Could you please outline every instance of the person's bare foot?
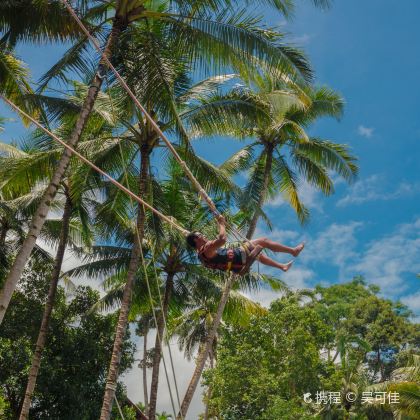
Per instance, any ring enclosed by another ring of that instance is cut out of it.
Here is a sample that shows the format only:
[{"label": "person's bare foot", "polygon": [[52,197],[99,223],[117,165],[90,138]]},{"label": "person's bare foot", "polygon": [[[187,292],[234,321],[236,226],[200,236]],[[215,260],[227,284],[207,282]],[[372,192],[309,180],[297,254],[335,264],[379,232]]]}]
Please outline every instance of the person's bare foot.
[{"label": "person's bare foot", "polygon": [[289,270],[293,263],[293,261],[291,261],[285,264],[281,264],[281,267],[280,267],[282,271],[287,272]]},{"label": "person's bare foot", "polygon": [[304,248],[305,244],[303,241],[302,243],[297,246],[294,248],[294,252],[291,254],[295,257],[297,257]]}]

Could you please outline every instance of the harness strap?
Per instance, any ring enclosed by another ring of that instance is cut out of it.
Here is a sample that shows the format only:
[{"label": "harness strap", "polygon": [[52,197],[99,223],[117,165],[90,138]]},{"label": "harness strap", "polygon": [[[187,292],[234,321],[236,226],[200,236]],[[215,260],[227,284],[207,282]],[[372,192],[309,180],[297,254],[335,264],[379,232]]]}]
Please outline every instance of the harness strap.
[{"label": "harness strap", "polygon": [[228,249],[227,252],[227,266],[226,271],[231,271],[232,266],[234,258],[234,253],[233,249]]},{"label": "harness strap", "polygon": [[200,259],[205,266],[212,269],[218,269],[224,271],[230,271],[234,268],[241,268],[243,265],[234,264],[235,253],[233,249],[229,248],[226,251],[226,262],[220,263],[214,262],[209,258],[204,255],[204,246],[199,249],[198,254]]}]

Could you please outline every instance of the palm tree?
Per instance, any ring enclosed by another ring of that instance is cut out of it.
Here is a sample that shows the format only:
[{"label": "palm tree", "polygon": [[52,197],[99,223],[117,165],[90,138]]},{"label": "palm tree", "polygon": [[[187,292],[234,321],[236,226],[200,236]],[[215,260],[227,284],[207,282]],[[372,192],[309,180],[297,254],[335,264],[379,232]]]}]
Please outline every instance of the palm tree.
[{"label": "palm tree", "polygon": [[[146,220],[146,231],[144,239],[144,256],[150,269],[154,266],[158,273],[157,279],[154,272],[148,274],[149,282],[154,285],[153,278],[161,284],[163,298],[160,303],[154,287],[153,300],[150,305],[160,307],[157,311],[156,322],[157,333],[153,355],[151,392],[148,413],[151,418],[155,415],[157,398],[159,371],[165,326],[169,307],[178,306],[185,300],[192,283],[200,281],[200,277],[196,267],[197,261],[178,232],[169,227],[161,225],[161,221],[150,215]],[[93,274],[110,277],[106,282],[109,289],[101,304],[108,308],[115,306],[116,301],[121,301],[125,275],[119,270],[126,269],[129,259],[129,250],[136,237],[127,221],[132,209],[124,205],[126,197],[118,192],[110,192],[109,199],[98,207],[99,225],[104,225],[105,236],[112,234],[114,239],[119,238],[120,247],[109,246],[94,247],[92,256],[86,256],[86,264],[69,271],[69,275]],[[153,186],[150,199],[159,210],[176,217],[178,221],[191,228],[208,223],[209,211],[197,206],[195,193],[182,189],[182,171],[178,164],[171,160],[168,170],[170,175],[168,180],[160,184],[149,175],[150,182]],[[136,310],[141,309],[148,300],[145,294],[148,286],[140,270],[137,275],[134,287],[133,305],[130,314],[130,319],[136,319]],[[126,152],[127,145],[123,143],[124,149],[123,153],[129,163],[131,159],[130,154]],[[215,185],[218,179],[212,179],[209,185]],[[126,215],[122,217],[122,211],[127,211]],[[109,156],[115,159],[115,152]],[[128,179],[133,175],[128,171]],[[190,188],[186,182],[185,187]]]},{"label": "palm tree", "polygon": [[408,365],[395,369],[391,374],[391,379],[388,381],[373,385],[367,388],[368,391],[374,391],[396,393],[399,397],[399,404],[389,404],[389,408],[393,411],[394,417],[399,420],[405,418],[406,415],[409,418],[419,418],[420,414],[420,356],[414,353],[409,355]]},{"label": "palm tree", "polygon": [[[82,32],[76,23],[67,12],[60,0],[53,0],[46,2],[42,2],[34,0],[30,0],[23,2],[19,0],[3,0],[0,5],[0,26],[2,29],[3,39],[11,48],[20,42],[58,42],[76,40]],[[85,11],[87,6],[87,0],[82,0],[76,3],[79,10]]]},{"label": "palm tree", "polygon": [[147,339],[149,331],[153,326],[153,316],[150,312],[141,316],[137,324],[136,333],[138,336],[143,337],[143,359],[140,360],[139,366],[142,370],[143,391],[144,395],[144,410],[147,414],[148,408],[148,391],[147,372],[147,368],[152,368],[152,363],[149,362],[149,353],[147,349],[148,343]]},{"label": "palm tree", "polygon": [[12,48],[2,39],[0,42],[0,93],[9,99],[20,105],[21,107],[30,112],[24,100],[26,95],[32,92],[31,88],[28,81],[28,70],[23,62],[17,58]]},{"label": "palm tree", "polygon": [[[27,225],[30,219],[31,213],[30,207],[32,202],[36,202],[38,196],[35,191],[33,194],[28,194],[22,197],[13,197],[2,192],[0,187],[0,285],[2,284],[10,264],[19,247],[22,243],[24,238]],[[46,261],[50,262],[50,255],[40,246],[36,244],[32,257],[36,261]],[[0,159],[0,164],[4,160]]]},{"label": "palm tree", "polygon": [[[15,288],[44,224],[51,204],[57,192],[70,161],[71,153],[66,149],[63,153],[52,176],[49,184],[33,216],[26,238],[21,247],[9,272],[0,294],[0,323],[1,323]],[[84,104],[70,136],[67,142],[71,147],[76,147],[91,112],[98,93],[101,88],[103,79],[104,63],[102,59],[88,91]],[[127,20],[133,10],[126,11],[122,16],[119,11],[120,3],[118,0],[116,8],[116,14],[108,40],[104,50],[104,57],[110,59],[112,56],[112,52],[120,34],[127,27]]]},{"label": "palm tree", "polygon": [[[107,39],[103,54],[72,132],[67,141],[68,146],[76,147],[82,132],[87,122],[106,73],[107,61],[114,59],[115,46],[123,33],[128,32],[124,41],[143,39],[143,53],[135,55],[135,62],[142,65],[151,63],[142,61],[142,57],[151,57],[161,79],[164,62],[156,60],[163,46],[155,36],[147,38],[150,23],[164,32],[169,33],[173,41],[171,45],[183,55],[184,61],[190,63],[200,57],[217,67],[230,65],[239,70],[248,62],[246,70],[257,65],[277,71],[283,70],[298,78],[302,75],[310,77],[310,71],[305,59],[295,50],[273,41],[273,34],[268,31],[264,32],[254,25],[255,20],[248,17],[241,19],[242,13],[234,13],[229,2],[190,2],[180,1],[147,5],[150,9],[141,1],[117,0],[112,26]],[[54,197],[70,161],[70,152],[66,149],[58,163],[50,183],[40,204],[34,215],[27,237],[16,258],[0,294],[0,323],[3,318],[18,280],[34,246],[48,212],[49,204]],[[88,66],[81,56],[87,47],[88,40],[83,36],[43,78],[44,85],[53,77],[65,78],[65,69],[88,70]],[[81,0],[78,5],[91,29],[101,33],[109,22],[109,4],[103,4],[90,9],[85,6],[90,4]],[[270,2],[270,4],[283,11],[289,8],[290,2]],[[147,83],[152,90],[156,73]],[[316,3],[324,4],[329,2],[316,0]],[[13,7],[13,0],[6,5]],[[130,25],[133,31],[125,31]]]},{"label": "palm tree", "polygon": [[[198,355],[196,359],[196,366],[183,400],[177,418],[184,418],[207,361],[209,359],[212,366],[216,353],[217,331],[223,318],[230,323],[242,324],[247,323],[252,315],[261,315],[266,311],[257,304],[251,301],[237,291],[232,291],[233,284],[228,277],[224,285],[222,275],[217,284],[208,277],[203,274],[195,289],[192,290],[186,306],[186,310],[172,321],[171,332],[178,335],[180,348],[184,348],[186,356],[190,359],[198,347]],[[254,287],[261,278],[272,283],[274,279],[251,275],[235,284],[237,288]],[[286,290],[286,286],[277,280],[277,290]]]},{"label": "palm tree", "polygon": [[333,193],[333,183],[328,171],[334,171],[350,182],[357,173],[355,159],[349,152],[346,146],[309,136],[306,131],[309,125],[319,118],[325,116],[340,117],[343,106],[343,99],[329,88],[313,88],[306,86],[300,87],[287,80],[273,81],[270,77],[259,81],[259,91],[255,93],[247,88],[237,87],[226,93],[211,92],[196,98],[203,106],[196,112],[186,112],[185,117],[195,137],[218,134],[255,139],[231,157],[221,167],[232,175],[245,170],[249,170],[249,178],[243,198],[243,207],[252,209],[247,235],[248,239],[253,236],[264,203],[282,193],[285,199],[293,208],[302,222],[307,220],[308,212],[299,196],[299,184],[304,180],[327,195]]},{"label": "palm tree", "polygon": [[[92,191],[95,181],[85,176],[85,167],[76,160],[72,160],[72,172],[62,182],[58,191],[58,197],[55,201],[54,210],[63,212],[61,219],[47,219],[42,234],[43,239],[53,245],[58,241],[56,256],[50,282],[50,286],[34,354],[32,360],[26,392],[21,411],[20,418],[28,418],[33,393],[49,328],[49,323],[54,303],[58,282],[61,276],[61,270],[64,254],[67,246],[90,246],[92,237],[90,219],[90,214],[92,207],[95,203],[95,195]],[[54,164],[64,151],[39,129],[23,145],[24,150],[20,150],[10,145],[0,144],[0,149],[9,155],[3,161],[0,171],[0,177],[3,181],[2,191],[19,195],[21,205],[25,204],[22,199],[25,195],[34,196],[33,202],[25,205],[26,212],[33,212],[42,196],[44,188],[54,170]],[[105,136],[110,129],[110,119],[100,106],[103,99],[100,95],[89,123],[88,130],[85,131],[81,148],[86,150],[86,145],[100,133]],[[77,100],[82,101],[83,90],[79,85],[79,90],[75,90],[75,94],[80,96],[70,96],[66,99],[59,99],[59,104],[63,109],[54,109],[54,113],[60,116],[59,121],[60,125],[55,130],[58,134],[65,135],[72,130],[73,117],[72,113],[68,111]],[[51,98],[37,96],[37,100],[51,105]],[[102,148],[96,145],[96,153],[100,153]]]},{"label": "palm tree", "polygon": [[[52,244],[58,240],[58,244],[50,284],[48,295],[32,361],[26,390],[20,416],[23,419],[28,417],[33,392],[35,388],[43,351],[48,333],[50,319],[55,299],[58,282],[61,276],[61,269],[66,248],[69,243],[76,244],[84,243],[89,246],[90,238],[89,216],[88,212],[90,198],[77,193],[82,189],[81,185],[73,192],[72,185],[78,178],[77,165],[73,165],[72,177],[63,181],[59,191],[63,196],[58,195],[56,210],[63,210],[61,220],[48,219],[44,227],[43,238]],[[6,159],[2,168],[3,190],[13,190],[25,193],[28,188],[31,193],[38,192],[38,200],[43,191],[36,191],[40,182],[45,184],[52,172],[54,159],[59,157],[62,152],[59,148],[55,147],[42,150],[39,142],[38,147],[26,152],[20,151],[19,158],[13,155]],[[9,150],[13,148],[9,146]]]},{"label": "palm tree", "polygon": [[[195,257],[187,247],[184,239],[171,229],[166,229],[161,241],[156,240],[154,252],[158,257],[154,262],[162,268],[162,272],[165,276],[162,306],[158,314],[156,327],[157,332],[154,350],[152,378],[150,392],[150,398],[148,414],[151,419],[155,417],[158,392],[159,371],[162,354],[162,347],[164,340],[166,322],[168,318],[168,312],[170,305],[174,308],[174,303],[178,309],[183,306],[190,293],[189,289],[200,279],[198,276]],[[189,185],[185,184],[183,189],[181,181],[183,174],[178,164],[171,160],[167,169],[169,177],[161,185],[158,191],[154,193],[164,205],[166,213],[170,214],[179,222],[191,229],[201,225],[209,215],[207,209],[203,209],[197,206],[194,192],[188,191]],[[158,235],[159,228],[155,224],[153,234]]]},{"label": "palm tree", "polygon": [[[153,26],[149,24],[148,28],[150,35],[145,39],[146,30],[139,34],[140,48],[134,49],[129,46],[123,50],[128,52],[124,59],[126,77],[132,84],[138,96],[143,97],[149,114],[158,121],[169,118],[170,121],[175,121],[175,128],[169,127],[178,133],[185,141],[185,133],[176,112],[175,104],[173,100],[174,90],[179,87],[176,82],[180,80],[181,75],[185,77],[185,66],[182,59],[186,50],[178,51],[179,56],[174,54],[174,49],[165,49],[166,45],[174,45],[172,40],[167,42],[160,21],[155,21]],[[117,376],[119,354],[123,335],[128,318],[129,308],[131,300],[131,290],[141,255],[141,242],[144,236],[144,209],[139,206],[137,215],[138,227],[136,234],[137,240],[134,244],[132,252],[132,265],[128,268],[127,281],[122,302],[120,314],[105,394],[101,418],[107,419],[113,399],[113,391]],[[139,127],[133,127],[130,132],[135,134],[135,142],[139,147],[141,160],[140,165],[139,187],[138,191],[142,197],[150,193],[146,190],[148,169],[152,152],[159,144],[159,140],[153,130],[149,120],[143,121],[139,119]],[[229,50],[221,57],[215,58],[225,60],[229,57]],[[155,45],[158,36],[163,37],[165,41]],[[157,11],[156,16],[169,16]],[[189,160],[192,164],[193,156],[189,152]],[[194,17],[191,21],[194,25],[198,24]]]},{"label": "palm tree", "polygon": [[50,319],[54,303],[57,288],[61,273],[61,269],[69,235],[70,224],[73,208],[69,187],[64,184],[64,191],[66,198],[62,219],[62,225],[60,233],[59,241],[55,259],[46,303],[33,357],[32,360],[24,399],[20,414],[20,419],[28,419],[32,396],[34,391],[41,362],[41,358],[48,334]]},{"label": "palm tree", "polygon": [[[275,80],[269,77],[259,79],[260,92],[254,94],[250,89],[236,88],[227,93],[219,93],[206,82],[206,89],[197,90],[189,99],[193,102],[192,107],[186,107],[179,116],[185,121],[190,133],[197,137],[217,134],[224,135],[232,135],[239,138],[256,137],[256,141],[239,151],[221,166],[222,170],[232,175],[246,169],[250,170],[250,176],[242,200],[243,210],[252,210],[248,229],[247,237],[251,238],[255,230],[258,219],[262,213],[261,209],[266,200],[281,191],[303,221],[307,216],[307,211],[301,202],[298,194],[297,179],[285,155],[287,149],[291,161],[300,176],[328,195],[333,189],[331,179],[326,170],[334,170],[350,181],[358,171],[353,158],[348,152],[345,146],[310,137],[305,133],[305,128],[318,117],[325,115],[340,116],[342,108],[342,100],[337,94],[326,88],[317,89],[298,85],[285,78]],[[207,345],[203,346],[197,360],[197,365],[183,402],[179,417],[184,417],[212,346],[212,340],[216,333],[220,318],[215,317],[213,326],[209,333]],[[233,282],[233,277],[226,281],[225,290],[217,313],[221,316]]]}]

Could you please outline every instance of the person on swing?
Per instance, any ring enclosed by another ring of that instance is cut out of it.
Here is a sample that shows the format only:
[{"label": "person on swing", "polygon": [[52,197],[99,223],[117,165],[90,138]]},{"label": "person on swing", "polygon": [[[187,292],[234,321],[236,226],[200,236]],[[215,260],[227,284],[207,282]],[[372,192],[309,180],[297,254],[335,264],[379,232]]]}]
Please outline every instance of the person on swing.
[{"label": "person on swing", "polygon": [[233,248],[222,248],[226,243],[226,237],[225,218],[221,215],[217,217],[219,229],[219,233],[217,238],[213,240],[209,240],[201,232],[190,232],[186,238],[188,244],[195,249],[202,264],[208,268],[224,271],[232,271],[236,273],[243,272],[244,268],[249,268],[253,261],[249,261],[249,257],[253,251],[257,251],[259,261],[263,264],[268,266],[277,268],[285,272],[289,270],[293,262],[291,261],[285,264],[279,263],[259,252],[265,248],[275,252],[287,253],[296,258],[304,248],[304,242],[293,248],[285,246],[281,244],[265,238],[258,238],[245,242],[241,245]]}]

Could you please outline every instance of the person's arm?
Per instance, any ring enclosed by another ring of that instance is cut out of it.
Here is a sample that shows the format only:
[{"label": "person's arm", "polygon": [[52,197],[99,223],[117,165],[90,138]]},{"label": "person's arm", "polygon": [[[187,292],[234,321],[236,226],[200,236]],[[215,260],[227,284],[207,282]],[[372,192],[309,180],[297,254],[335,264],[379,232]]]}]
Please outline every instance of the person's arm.
[{"label": "person's arm", "polygon": [[226,236],[226,225],[225,227],[226,221],[223,215],[219,215],[217,219],[219,228],[219,234],[217,240],[223,243],[219,246],[223,246],[226,242],[227,237]]},{"label": "person's arm", "polygon": [[214,240],[208,242],[205,246],[205,254],[210,257],[215,254],[218,248],[222,247],[226,242],[227,239],[226,232],[225,222],[226,223],[224,216],[220,215],[219,215],[217,219],[219,228],[219,232],[218,237]]}]

